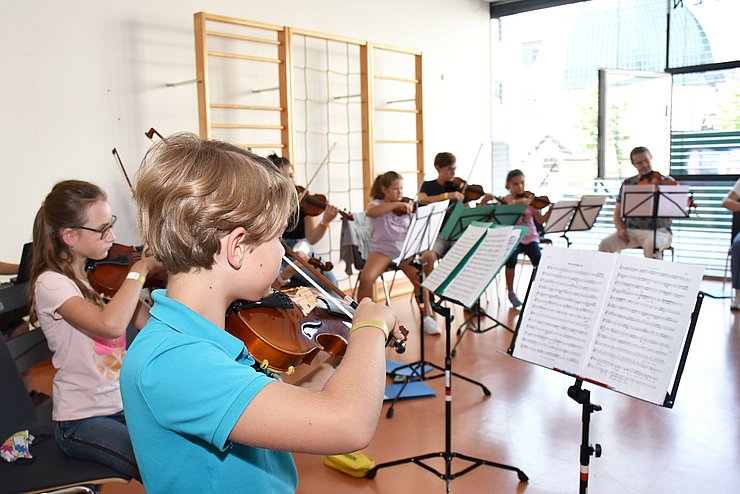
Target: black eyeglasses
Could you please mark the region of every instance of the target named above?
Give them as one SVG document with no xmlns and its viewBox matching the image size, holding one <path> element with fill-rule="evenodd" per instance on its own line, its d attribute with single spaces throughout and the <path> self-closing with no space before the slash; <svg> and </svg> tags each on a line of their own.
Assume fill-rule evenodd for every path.
<svg viewBox="0 0 740 494">
<path fill-rule="evenodd" d="M 111 231 L 117 220 L 117 217 L 114 215 L 112 215 L 112 219 L 110 223 L 98 229 L 94 229 L 89 227 L 82 226 L 74 227 L 77 228 L 101 234 L 99 239 L 104 240 Z"/>
</svg>

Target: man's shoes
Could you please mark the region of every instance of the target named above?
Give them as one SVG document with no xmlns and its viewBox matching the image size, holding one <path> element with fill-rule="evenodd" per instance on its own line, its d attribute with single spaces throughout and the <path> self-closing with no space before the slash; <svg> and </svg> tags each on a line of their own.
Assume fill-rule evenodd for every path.
<svg viewBox="0 0 740 494">
<path fill-rule="evenodd" d="M 508 294 L 508 298 L 513 307 L 516 308 L 521 307 L 522 303 L 518 298 L 514 291 L 510 291 Z"/>
<path fill-rule="evenodd" d="M 423 329 L 426 334 L 431 335 L 437 335 L 441 334 L 441 330 L 438 325 L 435 319 L 431 316 L 425 316 L 423 319 Z"/>
</svg>

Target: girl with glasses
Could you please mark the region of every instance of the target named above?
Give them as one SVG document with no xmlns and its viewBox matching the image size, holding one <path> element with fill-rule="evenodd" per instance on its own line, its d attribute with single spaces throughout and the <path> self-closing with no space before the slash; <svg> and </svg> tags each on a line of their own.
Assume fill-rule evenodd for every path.
<svg viewBox="0 0 740 494">
<path fill-rule="evenodd" d="M 104 259 L 116 238 L 112 229 L 116 220 L 110 209 L 105 192 L 96 185 L 83 181 L 69 180 L 56 184 L 46 198 L 36 216 L 33 229 L 33 256 L 30 285 L 30 323 L 40 325 L 53 353 L 52 362 L 57 371 L 53 381 L 53 425 L 55 437 L 60 447 L 67 455 L 103 463 L 133 478 L 140 479 L 124 416 L 119 383 L 119 373 L 126 349 L 126 330 L 129 322 L 141 329 L 149 318 L 148 307 L 139 300 L 146 275 L 162 266 L 150 256 L 135 262 L 122 286 L 107 304 L 90 286 L 85 271 L 86 261 Z"/>
</svg>

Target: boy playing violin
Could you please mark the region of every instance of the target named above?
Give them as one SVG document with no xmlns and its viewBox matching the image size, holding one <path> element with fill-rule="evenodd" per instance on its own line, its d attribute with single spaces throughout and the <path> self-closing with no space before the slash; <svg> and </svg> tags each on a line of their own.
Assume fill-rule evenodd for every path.
<svg viewBox="0 0 740 494">
<path fill-rule="evenodd" d="M 633 149 L 630 154 L 630 161 L 639 174 L 624 180 L 617 196 L 613 220 L 616 232 L 603 239 L 598 247 L 600 252 L 618 252 L 627 248 L 642 248 L 646 258 L 661 258 L 663 250 L 670 247 L 672 241 L 671 224 L 671 218 L 622 218 L 621 199 L 623 185 L 636 185 L 642 177 L 650 175 L 652 171 L 652 155 L 646 147 L 640 146 Z M 655 228 L 655 246 L 653 242 Z"/>
<path fill-rule="evenodd" d="M 457 190 L 450 190 L 450 185 L 455 177 L 457 167 L 456 158 L 451 152 L 441 152 L 436 155 L 434 161 L 434 167 L 438 174 L 436 179 L 423 182 L 418 197 L 419 203 L 426 204 L 448 200 L 450 201 L 448 212 L 445 217 L 445 221 L 448 219 L 453 206 L 459 201 L 465 201 L 465 195 Z M 440 234 L 433 245 L 432 250 L 422 253 L 421 258 L 423 263 L 425 276 L 431 273 L 437 260 L 443 257 L 453 244 L 453 240 L 445 240 Z M 441 334 L 440 329 L 433 317 L 431 307 L 428 300 L 429 296 L 428 292 L 424 289 L 424 306 L 425 316 L 423 320 L 424 331 L 428 334 Z M 494 197 L 490 194 L 484 194 L 479 203 L 481 205 L 488 204 Z"/>
<path fill-rule="evenodd" d="M 297 204 L 296 187 L 267 160 L 224 142 L 203 140 L 191 134 L 177 134 L 154 145 L 147 154 L 136 179 L 135 196 L 143 239 L 168 271 L 168 290 L 154 292 L 150 321 L 130 347 L 121 375 L 123 398 L 132 441 L 147 493 L 244 491 L 280 493 L 295 492 L 298 477 L 290 451 L 324 454 L 354 451 L 365 447 L 373 436 L 382 402 L 385 382 L 385 342 L 389 333 L 402 339 L 393 310 L 365 299 L 357 307 L 344 359 L 322 390 L 315 392 L 278 382 L 253 368 L 254 361 L 241 341 L 224 331 L 226 309 L 236 299 L 260 300 L 268 294 L 279 268 L 283 251 L 279 238 Z"/>
</svg>

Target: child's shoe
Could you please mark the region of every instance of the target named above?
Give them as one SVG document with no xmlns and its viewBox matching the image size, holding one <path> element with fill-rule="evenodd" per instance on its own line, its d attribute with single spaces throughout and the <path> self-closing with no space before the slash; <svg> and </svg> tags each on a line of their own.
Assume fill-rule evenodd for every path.
<svg viewBox="0 0 740 494">
<path fill-rule="evenodd" d="M 513 307 L 516 308 L 521 307 L 522 303 L 518 298 L 514 291 L 510 291 L 508 294 L 508 298 Z"/>
</svg>

